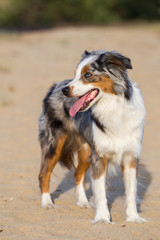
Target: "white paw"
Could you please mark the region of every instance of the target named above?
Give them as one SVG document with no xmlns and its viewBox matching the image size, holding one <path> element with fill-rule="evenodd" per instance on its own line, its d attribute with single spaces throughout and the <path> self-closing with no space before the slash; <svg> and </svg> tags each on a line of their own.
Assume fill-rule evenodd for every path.
<svg viewBox="0 0 160 240">
<path fill-rule="evenodd" d="M 91 224 L 98 223 L 102 223 L 103 222 L 107 224 L 112 224 L 114 223 L 110 221 L 110 214 L 108 213 L 106 214 L 96 214 L 95 218 L 91 221 L 93 223 Z"/>
<path fill-rule="evenodd" d="M 96 217 L 92 220 L 91 221 L 92 224 L 99 223 L 103 223 L 104 222 L 106 224 L 115 224 L 108 219 L 106 218 L 96 218 Z"/>
<path fill-rule="evenodd" d="M 80 201 L 76 203 L 78 207 L 86 209 L 84 208 L 93 208 L 93 203 L 87 201 L 85 202 L 80 202 Z"/>
<path fill-rule="evenodd" d="M 142 223 L 144 223 L 148 221 L 146 219 L 141 217 L 137 214 L 136 215 L 127 217 L 126 220 L 128 222 Z"/>
<path fill-rule="evenodd" d="M 53 203 L 51 199 L 51 197 L 49 193 L 43 193 L 41 196 L 41 208 L 49 209 L 53 208 L 57 208 L 56 207 Z"/>
</svg>

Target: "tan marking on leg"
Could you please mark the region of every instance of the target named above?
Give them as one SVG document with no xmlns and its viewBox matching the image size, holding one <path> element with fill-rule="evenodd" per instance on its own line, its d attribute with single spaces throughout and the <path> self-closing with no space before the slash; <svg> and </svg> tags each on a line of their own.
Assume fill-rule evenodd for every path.
<svg viewBox="0 0 160 240">
<path fill-rule="evenodd" d="M 133 157 L 133 160 L 130 162 L 129 167 L 132 168 L 136 168 L 136 176 L 138 176 L 138 172 L 139 160 L 138 158 Z"/>
<path fill-rule="evenodd" d="M 106 170 L 109 159 L 107 156 L 102 157 L 104 158 L 100 157 L 98 158 L 100 159 L 93 161 L 92 159 L 92 175 L 93 179 L 97 179 L 101 177 Z"/>
<path fill-rule="evenodd" d="M 78 166 L 75 173 L 76 185 L 76 186 L 80 184 L 82 177 L 83 179 L 83 183 L 84 185 L 85 175 L 90 165 L 90 161 L 89 161 L 91 153 L 91 150 L 89 146 L 87 146 L 87 148 L 83 146 L 82 146 L 80 150 L 78 152 Z"/>
<path fill-rule="evenodd" d="M 39 181 L 40 185 L 41 193 L 45 193 L 49 192 L 49 186 L 50 178 L 52 171 L 54 167 L 58 161 L 61 155 L 62 150 L 65 142 L 67 138 L 67 135 L 64 135 L 58 139 L 57 146 L 53 158 L 46 158 L 42 159 L 41 169 L 40 170 L 39 177 Z"/>
<path fill-rule="evenodd" d="M 129 162 L 128 163 L 130 168 L 136 168 L 136 172 L 138 175 L 138 164 L 139 166 L 138 162 L 139 164 L 139 159 L 133 156 L 131 161 Z M 123 173 L 125 169 L 125 164 L 127 163 L 122 163 L 121 166 L 122 173 Z"/>
<path fill-rule="evenodd" d="M 136 168 L 137 164 L 137 162 L 136 158 L 133 158 L 131 162 L 130 160 L 129 167 L 132 168 Z"/>
<path fill-rule="evenodd" d="M 122 174 L 124 172 L 125 168 L 124 164 L 122 164 L 121 166 Z"/>
</svg>

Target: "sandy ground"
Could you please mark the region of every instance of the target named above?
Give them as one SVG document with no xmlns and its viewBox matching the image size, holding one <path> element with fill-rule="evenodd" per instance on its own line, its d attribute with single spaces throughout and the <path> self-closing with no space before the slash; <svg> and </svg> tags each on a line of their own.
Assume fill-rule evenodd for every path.
<svg viewBox="0 0 160 240">
<path fill-rule="evenodd" d="M 160 129 L 159 125 L 160 113 L 160 27 L 159 24 L 147 26 L 103 27 L 62 28 L 44 31 L 15 34 L 0 33 L 0 40 L 0 239 L 7 240 L 21 239 L 25 240 L 52 239 L 60 239 L 73 240 L 77 239 L 88 240 L 94 239 L 117 240 L 156 240 L 160 239 L 159 227 L 160 221 L 160 176 L 159 172 L 160 166 Z M 41 102 L 49 86 L 54 82 L 73 77 L 73 73 L 80 56 L 85 49 L 90 50 L 104 49 L 109 50 L 116 50 L 132 58 L 133 70 L 128 72 L 133 82 L 137 82 L 143 93 L 147 114 L 142 152 L 141 157 L 144 164 L 142 178 L 146 187 L 142 194 L 143 198 L 140 215 L 146 218 L 148 222 L 144 224 L 125 223 L 125 209 L 123 187 L 121 187 L 121 179 L 110 181 L 114 184 L 109 187 L 112 205 L 111 214 L 115 225 L 98 224 L 92 225 L 91 220 L 94 216 L 94 209 L 79 209 L 75 204 L 75 193 L 73 173 L 66 170 L 57 165 L 52 176 L 51 190 L 57 209 L 46 210 L 40 209 L 40 194 L 37 177 L 40 165 L 40 150 L 38 140 L 38 120 L 41 110 Z M 92 200 L 89 179 L 86 185 L 88 197 Z"/>
</svg>

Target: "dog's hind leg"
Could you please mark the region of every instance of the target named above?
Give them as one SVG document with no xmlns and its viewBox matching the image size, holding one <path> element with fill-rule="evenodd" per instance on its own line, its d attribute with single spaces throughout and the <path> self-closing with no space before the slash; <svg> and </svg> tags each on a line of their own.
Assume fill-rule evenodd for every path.
<svg viewBox="0 0 160 240">
<path fill-rule="evenodd" d="M 90 158 L 91 152 L 90 147 L 86 144 L 84 145 L 82 145 L 78 151 L 78 166 L 75 173 L 76 187 L 76 204 L 81 208 L 90 208 L 92 207 L 90 203 L 88 201 L 85 191 L 84 186 L 85 176 L 88 169 L 90 165 Z"/>
<path fill-rule="evenodd" d="M 136 173 L 137 163 L 137 159 L 130 154 L 128 153 L 123 156 L 122 173 L 123 171 L 124 183 L 125 187 L 126 199 L 127 206 L 126 213 L 126 221 L 140 223 L 146 222 L 146 220 L 144 218 L 140 217 L 137 211 L 136 200 L 137 184 Z"/>
<path fill-rule="evenodd" d="M 41 191 L 41 207 L 44 208 L 50 208 L 55 207 L 51 199 L 50 192 L 49 194 L 49 189 L 50 177 L 53 169 L 57 162 L 59 161 L 64 144 L 67 138 L 67 136 L 66 135 L 62 135 L 60 138 L 59 136 L 55 149 L 51 144 L 48 150 L 43 152 L 43 149 L 42 152 L 42 159 L 40 171 L 39 176 L 39 183 Z"/>
</svg>

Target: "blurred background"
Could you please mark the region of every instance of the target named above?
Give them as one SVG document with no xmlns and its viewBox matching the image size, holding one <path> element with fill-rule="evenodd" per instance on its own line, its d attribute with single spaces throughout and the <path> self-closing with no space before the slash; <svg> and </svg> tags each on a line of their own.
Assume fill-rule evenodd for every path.
<svg viewBox="0 0 160 240">
<path fill-rule="evenodd" d="M 0 27 L 4 28 L 17 29 L 30 29 L 51 27 L 55 26 L 73 24 L 82 25 L 86 24 L 93 25 L 103 25 L 123 22 L 126 21 L 141 20 L 154 21 L 160 18 L 160 0 L 154 0 L 150 1 L 142 0 L 137 1 L 133 0 L 0 0 Z"/>
<path fill-rule="evenodd" d="M 80 240 L 84 239 L 145 240 L 159 240 L 160 208 L 160 190 L 159 186 L 160 178 L 159 170 L 160 166 L 160 109 L 159 105 L 160 101 L 160 0 L 0 0 L 0 214 L 0 237 L 5 240 L 12 239 L 29 240 L 49 239 Z M 40 210 L 40 194 L 38 184 L 38 177 L 41 155 L 38 140 L 38 121 L 41 111 L 43 98 L 51 85 L 55 82 L 73 78 L 75 69 L 84 50 L 115 50 L 130 58 L 134 69 L 128 71 L 130 79 L 138 84 L 142 92 L 147 113 L 141 158 L 146 167 L 145 175 L 150 178 L 143 178 L 146 186 L 145 202 L 142 206 L 142 216 L 147 218 L 149 222 L 140 226 L 124 222 L 124 192 L 121 188 L 120 184 L 116 184 L 110 188 L 110 194 L 116 194 L 115 203 L 111 209 L 113 221 L 117 223 L 111 226 L 95 227 L 90 224 L 90 220 L 94 215 L 94 209 L 82 210 L 75 206 L 74 173 L 69 173 L 57 165 L 52 176 L 51 187 L 54 196 L 59 196 L 55 201 L 56 205 L 61 206 L 57 209 L 46 211 Z M 122 193 L 120 196 L 118 189 Z"/>
</svg>

